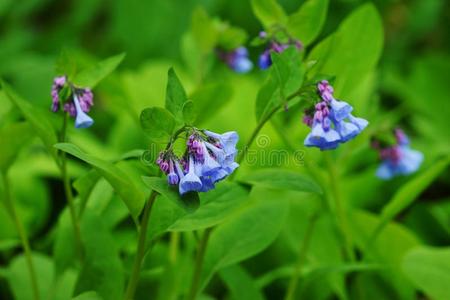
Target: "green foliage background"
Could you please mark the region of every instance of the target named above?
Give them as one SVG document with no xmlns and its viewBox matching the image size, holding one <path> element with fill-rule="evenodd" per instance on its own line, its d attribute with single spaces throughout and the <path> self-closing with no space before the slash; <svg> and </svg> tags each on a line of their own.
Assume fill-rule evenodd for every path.
<svg viewBox="0 0 450 300">
<path fill-rule="evenodd" d="M 300 276 L 294 299 L 450 299 L 450 191 L 449 187 L 450 115 L 449 3 L 445 0 L 365 1 L 351 0 L 309 1 L 302 11 L 298 9 L 305 1 L 284 0 L 232 1 L 100 0 L 55 1 L 51 0 L 0 0 L 0 77 L 4 80 L 0 92 L 0 168 L 9 181 L 0 185 L 1 200 L 8 190 L 31 243 L 41 299 L 122 299 L 136 252 L 136 225 L 151 188 L 161 193 L 153 207 L 147 234 L 147 250 L 135 299 L 177 299 L 188 294 L 199 233 L 213 226 L 201 275 L 202 299 L 282 299 L 295 272 Z M 370 125 L 362 135 L 325 156 L 316 149 L 305 149 L 302 142 L 309 129 L 301 123 L 301 109 L 295 105 L 286 112 L 277 113 L 256 138 L 251 158 L 242 164 L 236 182 L 222 182 L 217 189 L 186 203 L 165 189 L 164 182 L 141 176 L 157 176 L 156 166 L 148 164 L 182 121 L 217 132 L 236 130 L 240 136 L 239 148 L 243 146 L 260 120 L 275 106 L 280 86 L 287 95 L 299 87 L 296 79 L 307 70 L 291 67 L 294 60 L 317 61 L 308 70 L 308 79 L 325 74 L 333 77 L 337 97 L 352 104 L 358 115 L 370 121 Z M 245 75 L 235 74 L 217 59 L 212 48 L 218 44 L 234 49 L 275 22 L 284 25 L 308 47 L 299 57 L 283 56 L 270 71 L 255 70 Z M 67 143 L 56 144 L 62 118 L 50 112 L 52 79 L 61 71 L 77 73 L 81 70 L 96 70 L 74 78 L 81 83 L 94 87 L 94 106 L 90 114 L 96 122 L 89 130 L 75 130 L 70 122 Z M 424 153 L 425 161 L 417 174 L 384 182 L 374 176 L 378 161 L 369 144 L 371 134 L 399 125 L 407 131 L 414 147 Z M 0 299 L 33 299 L 26 261 L 7 204 L 0 207 Z M 54 162 L 58 148 L 70 154 L 68 167 L 81 217 L 81 236 L 86 254 L 82 265 L 77 259 L 73 231 L 58 165 Z M 346 230 L 358 254 L 354 261 L 346 258 L 338 211 L 331 200 L 335 182 L 345 205 Z M 212 30 L 219 18 L 235 27 L 222 36 Z M 273 161 L 270 156 L 279 149 L 289 152 L 289 160 Z M 120 53 L 127 53 L 117 70 L 109 75 L 121 59 L 103 60 Z M 254 62 L 264 47 L 249 47 Z M 298 257 L 304 239 L 310 240 L 303 258 Z M 302 150 L 301 164 L 292 157 L 296 150 Z M 193 102 L 193 106 L 176 103 L 180 97 Z M 370 243 L 370 236 L 377 230 L 379 236 Z M 175 116 L 167 117 L 165 106 Z"/>
</svg>

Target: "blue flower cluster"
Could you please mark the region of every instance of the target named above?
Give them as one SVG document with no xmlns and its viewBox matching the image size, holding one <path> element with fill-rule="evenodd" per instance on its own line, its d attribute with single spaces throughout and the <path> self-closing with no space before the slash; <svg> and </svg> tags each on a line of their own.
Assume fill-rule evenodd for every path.
<svg viewBox="0 0 450 300">
<path fill-rule="evenodd" d="M 186 151 L 183 157 L 179 159 L 170 148 L 160 153 L 157 162 L 160 168 L 167 176 L 168 183 L 171 185 L 178 185 L 179 193 L 182 195 L 190 191 L 201 192 L 205 192 L 215 188 L 215 183 L 222 180 L 232 173 L 239 165 L 235 160 L 237 152 L 236 145 L 239 139 L 237 132 L 227 132 L 223 134 L 219 134 L 205 130 L 203 131 L 194 130 L 188 138 Z"/>
<path fill-rule="evenodd" d="M 325 80 L 318 83 L 317 88 L 320 97 L 322 101 L 318 102 L 314 107 L 305 111 L 303 122 L 313 129 L 305 138 L 304 145 L 310 147 L 317 147 L 321 150 L 336 149 L 340 143 L 344 143 L 354 138 L 369 124 L 365 119 L 355 117 L 351 114 L 353 107 L 346 102 L 336 100 L 333 96 L 333 87 Z"/>
<path fill-rule="evenodd" d="M 52 100 L 52 111 L 57 112 L 60 108 L 62 102 L 64 102 L 63 109 L 64 111 L 69 113 L 71 117 L 75 117 L 75 128 L 86 128 L 92 126 L 94 122 L 92 118 L 87 115 L 93 105 L 93 95 L 92 91 L 88 88 L 82 88 L 74 87 L 74 85 L 69 83 L 66 76 L 60 76 L 55 78 L 53 83 L 51 92 Z M 67 100 L 65 99 L 60 99 L 60 91 L 65 87 L 70 87 L 71 91 L 70 96 Z"/>
<path fill-rule="evenodd" d="M 373 142 L 372 146 L 378 150 L 382 161 L 376 172 L 376 176 L 382 179 L 387 180 L 399 175 L 407 175 L 416 172 L 419 168 L 423 160 L 423 155 L 421 152 L 411 149 L 408 137 L 406 135 L 401 129 L 395 129 L 394 133 L 396 140 L 396 144 L 391 146 L 381 147 L 378 141 Z"/>
<path fill-rule="evenodd" d="M 237 73 L 246 73 L 252 70 L 253 66 L 252 62 L 249 58 L 249 56 L 247 48 L 241 46 L 231 51 L 227 52 L 226 51 L 218 50 L 218 54 L 220 59 L 224 62 L 233 70 Z"/>
</svg>

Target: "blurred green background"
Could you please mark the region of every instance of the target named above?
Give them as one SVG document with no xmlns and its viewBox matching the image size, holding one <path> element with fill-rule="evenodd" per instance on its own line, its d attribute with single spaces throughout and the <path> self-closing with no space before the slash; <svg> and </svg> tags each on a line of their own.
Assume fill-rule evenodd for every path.
<svg viewBox="0 0 450 300">
<path fill-rule="evenodd" d="M 6 80 L 26 99 L 44 111 L 50 111 L 50 87 L 56 73 L 54 67 L 62 49 L 67 49 L 82 61 L 89 62 L 123 52 L 128 54 L 117 72 L 99 85 L 95 92 L 95 105 L 91 114 L 96 122 L 92 129 L 83 131 L 70 130 L 70 140 L 88 152 L 106 159 L 113 159 L 132 149 L 145 149 L 150 145 L 139 126 L 139 113 L 143 108 L 164 103 L 167 69 L 174 66 L 189 94 L 195 94 L 199 78 L 183 38 L 191 25 L 191 14 L 196 7 L 203 6 L 210 16 L 215 16 L 247 31 L 249 37 L 256 36 L 262 27 L 251 11 L 250 0 L 210 0 L 206 1 L 178 0 L 80 0 L 74 1 L 38 0 L 0 0 L 0 77 Z M 445 0 L 373 1 L 382 16 L 385 40 L 379 67 L 365 82 L 363 95 L 368 99 L 353 103 L 360 114 L 381 128 L 385 124 L 400 124 L 411 136 L 413 147 L 425 153 L 425 168 L 443 155 L 450 153 L 450 103 L 450 2 Z M 62 184 L 57 169 L 37 139 L 32 139 L 10 171 L 12 189 L 20 212 L 30 233 L 33 247 L 39 251 L 49 254 L 59 215 L 64 207 Z M 223 83 L 222 94 L 212 95 L 209 104 L 218 110 L 212 118 L 205 117 L 202 126 L 218 132 L 237 130 L 245 142 L 256 124 L 254 117 L 254 102 L 265 73 L 257 69 L 246 75 L 235 75 L 218 61 L 214 61 L 205 81 L 209 84 Z M 398 220 L 416 235 L 399 234 L 411 243 L 416 243 L 416 238 L 427 245 L 450 246 L 450 171 L 446 170 Z M 356 149 L 350 154 L 340 150 L 339 157 L 347 173 L 342 185 L 349 201 L 355 207 L 377 212 L 407 178 L 399 178 L 387 184 L 375 178 L 376 156 L 368 147 L 369 132 L 359 141 L 352 142 Z M 305 216 L 308 209 L 301 203 L 294 207 L 288 220 L 289 228 L 271 248 L 248 261 L 246 266 L 253 274 L 260 274 L 292 258 L 296 242 L 294 236 L 305 229 L 296 223 L 299 215 Z M 117 238 L 119 248 L 127 259 L 125 265 L 130 266 L 128 254 L 132 253 L 135 236 L 126 220 L 126 209 L 109 204 L 100 209 L 112 217 L 110 228 Z M 18 249 L 15 230 L 4 211 L 0 209 L 0 265 L 3 272 Z M 316 43 L 336 30 L 339 23 L 355 8 L 368 1 L 348 0 L 333 0 L 330 4 L 324 29 Z M 0 93 L 0 126 L 19 118 L 21 113 Z M 385 282 L 367 275 L 357 279 L 374 284 L 380 293 L 367 299 L 386 299 L 395 294 Z M 294 146 L 302 147 L 302 140 L 307 131 L 299 119 L 286 131 L 297 140 Z M 268 125 L 262 133 L 271 137 L 269 148 L 274 149 L 284 148 L 285 144 L 272 127 Z M 83 174 L 89 169 L 74 159 L 69 166 L 73 179 Z M 276 299 L 284 285 L 275 283 L 264 291 L 270 299 Z M 288 14 L 295 11 L 303 1 L 279 0 Z M 12 295 L 5 280 L 0 280 L 0 295 L 6 299 Z M 104 182 L 97 192 L 106 198 L 116 197 Z M 223 295 L 223 286 L 213 281 L 214 294 Z M 318 152 L 307 150 L 305 160 L 316 160 Z M 251 58 L 256 61 L 260 49 L 250 47 Z M 310 299 L 322 299 L 311 286 Z M 156 248 L 154 254 L 157 259 L 165 249 Z M 364 223 L 371 218 L 361 214 L 359 222 Z M 231 98 L 221 105 L 220 97 Z M 53 115 L 52 123 L 57 124 L 58 118 Z M 151 273 L 147 279 L 152 284 Z M 243 166 L 243 174 L 249 166 Z M 320 240 L 315 247 L 320 249 Z"/>
</svg>

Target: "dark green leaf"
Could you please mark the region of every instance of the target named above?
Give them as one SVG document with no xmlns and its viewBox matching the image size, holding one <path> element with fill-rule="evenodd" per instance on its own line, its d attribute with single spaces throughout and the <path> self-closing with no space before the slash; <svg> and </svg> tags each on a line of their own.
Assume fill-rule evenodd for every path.
<svg viewBox="0 0 450 300">
<path fill-rule="evenodd" d="M 305 192 L 310 192 L 320 194 L 322 194 L 322 191 L 319 185 L 310 178 L 304 175 L 294 171 L 279 169 L 264 169 L 255 171 L 245 176 L 241 181 L 247 183 L 258 186 L 267 187 L 265 188 L 284 189 Z"/>
<path fill-rule="evenodd" d="M 176 74 L 173 68 L 170 68 L 168 72 L 168 79 L 166 91 L 166 95 L 165 108 L 169 111 L 174 115 L 176 120 L 180 122 L 183 120 L 183 116 L 182 112 L 184 104 L 188 101 L 186 93 L 182 84 Z"/>
<path fill-rule="evenodd" d="M 193 193 L 188 193 L 182 196 L 179 195 L 178 188 L 177 186 L 170 186 L 165 179 L 158 177 L 146 177 L 142 177 L 145 184 L 151 189 L 157 192 L 180 207 L 189 212 L 193 212 L 198 208 L 199 204 L 199 200 L 198 193 L 192 192 Z"/>
<path fill-rule="evenodd" d="M 56 146 L 54 147 L 68 153 L 80 159 L 93 166 L 113 187 L 128 208 L 133 218 L 136 220 L 143 208 L 145 195 L 129 177 L 119 168 L 112 163 L 103 160 L 83 152 L 75 145 L 67 143 L 62 143 L 54 145 Z"/>
<path fill-rule="evenodd" d="M 450 247 L 441 248 L 419 247 L 411 250 L 404 256 L 402 267 L 404 272 L 407 276 L 416 286 L 419 289 L 429 296 L 430 299 L 450 299 L 450 291 L 449 287 L 450 279 Z"/>
<path fill-rule="evenodd" d="M 72 79 L 73 83 L 81 87 L 88 87 L 92 89 L 103 79 L 115 70 L 125 57 L 124 53 L 108 58 L 98 63 L 92 67 L 81 71 L 80 73 L 76 74 L 74 78 Z"/>
<path fill-rule="evenodd" d="M 299 39 L 304 45 L 308 45 L 313 42 L 315 38 L 319 35 L 324 24 L 326 19 L 328 4 L 328 0 L 308 0 L 293 14 L 289 16 L 287 27 L 288 31 L 295 37 Z"/>
<path fill-rule="evenodd" d="M 182 111 L 183 115 L 184 122 L 187 124 L 192 124 L 195 122 L 197 114 L 197 112 L 193 101 L 189 100 L 188 101 L 184 103 Z"/>
<path fill-rule="evenodd" d="M 173 132 L 175 128 L 176 123 L 173 115 L 167 110 L 163 108 L 157 107 L 150 107 L 152 108 L 147 108 L 142 111 L 140 117 L 141 126 L 146 134 L 151 139 L 156 142 L 167 142 Z"/>
<path fill-rule="evenodd" d="M 287 20 L 287 17 L 282 7 L 278 4 L 276 0 L 252 0 L 251 2 L 253 11 L 255 15 L 266 29 L 270 28 L 271 26 L 279 24 L 282 25 L 286 24 Z"/>
</svg>

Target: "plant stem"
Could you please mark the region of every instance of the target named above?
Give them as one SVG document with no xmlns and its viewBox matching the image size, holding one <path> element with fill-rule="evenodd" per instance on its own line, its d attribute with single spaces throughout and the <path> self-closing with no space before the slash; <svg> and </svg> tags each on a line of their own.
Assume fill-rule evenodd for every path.
<svg viewBox="0 0 450 300">
<path fill-rule="evenodd" d="M 328 154 L 325 157 L 327 164 L 329 172 L 329 180 L 332 193 L 332 197 L 334 200 L 336 215 L 340 230 L 344 240 L 344 246 L 347 258 L 352 262 L 355 261 L 355 256 L 353 250 L 353 245 L 351 237 L 349 230 L 347 217 L 346 212 L 344 208 L 338 183 L 339 179 L 339 175 L 337 171 L 334 163 L 331 158 Z"/>
<path fill-rule="evenodd" d="M 311 238 L 315 223 L 317 219 L 318 215 L 315 213 L 309 218 L 308 222 L 304 237 L 301 242 L 297 261 L 295 267 L 294 272 L 290 280 L 286 294 L 284 300 L 290 300 L 294 299 L 294 297 L 303 265 Z"/>
<path fill-rule="evenodd" d="M 177 261 L 178 251 L 180 236 L 180 232 L 177 232 L 175 231 L 170 233 L 169 255 L 169 261 L 173 264 L 175 265 L 176 261 Z"/>
<path fill-rule="evenodd" d="M 24 227 L 18 216 L 13 202 L 12 201 L 6 172 L 2 176 L 4 188 L 5 200 L 5 204 L 15 225 L 21 241 L 25 256 L 27 265 L 29 272 L 32 287 L 33 295 L 35 300 L 39 300 L 40 298 L 37 280 L 36 274 L 33 263 L 31 251 L 28 238 Z"/>
<path fill-rule="evenodd" d="M 72 191 L 70 181 L 67 170 L 67 162 L 66 153 L 62 151 L 61 153 L 60 170 L 63 181 L 65 193 L 69 209 L 74 230 L 75 244 L 76 244 L 77 252 L 81 261 L 83 261 L 83 252 L 81 238 L 80 228 L 74 203 Z M 60 137 L 60 142 L 65 142 L 66 137 L 68 114 L 64 113 L 63 124 Z"/>
<path fill-rule="evenodd" d="M 144 208 L 144 210 L 139 231 L 137 250 L 130 279 L 127 287 L 124 299 L 127 300 L 132 300 L 134 297 L 138 282 L 142 263 L 145 253 L 145 249 L 147 233 L 149 220 L 152 208 L 156 198 L 158 192 L 152 191 L 150 196 Z"/>
<path fill-rule="evenodd" d="M 207 244 L 212 230 L 212 227 L 206 229 L 205 230 L 199 244 L 197 252 L 194 270 L 191 286 L 187 300 L 191 300 L 196 300 L 195 299 L 197 295 L 200 283 L 201 272 L 205 253 L 206 251 Z"/>
</svg>

